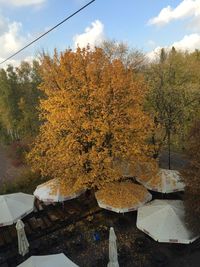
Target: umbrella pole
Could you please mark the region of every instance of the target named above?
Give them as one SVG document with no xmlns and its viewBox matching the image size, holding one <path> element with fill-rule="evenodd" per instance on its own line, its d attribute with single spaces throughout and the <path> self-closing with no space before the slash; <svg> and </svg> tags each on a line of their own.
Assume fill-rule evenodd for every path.
<svg viewBox="0 0 200 267">
<path fill-rule="evenodd" d="M 168 165 L 169 171 L 171 168 L 171 133 L 169 129 L 168 131 Z"/>
</svg>

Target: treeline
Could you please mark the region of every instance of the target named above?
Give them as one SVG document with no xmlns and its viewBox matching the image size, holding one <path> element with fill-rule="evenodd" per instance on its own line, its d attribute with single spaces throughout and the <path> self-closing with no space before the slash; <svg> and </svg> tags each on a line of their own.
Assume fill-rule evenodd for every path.
<svg viewBox="0 0 200 267">
<path fill-rule="evenodd" d="M 111 60 L 120 59 L 126 67 L 130 68 L 140 76 L 140 79 L 144 79 L 149 90 L 144 105 L 146 111 L 150 113 L 154 121 L 154 130 L 150 139 L 151 142 L 154 146 L 154 158 L 158 157 L 162 149 L 164 149 L 184 151 L 186 139 L 190 128 L 194 120 L 198 118 L 200 114 L 200 51 L 196 50 L 195 52 L 191 53 L 176 51 L 175 48 L 168 52 L 163 49 L 155 62 L 148 62 L 144 54 L 136 50 L 130 50 L 124 43 L 106 42 L 101 46 L 106 54 Z M 42 81 L 40 70 L 40 63 L 36 60 L 31 63 L 26 62 L 22 62 L 20 66 L 16 68 L 9 66 L 5 69 L 0 69 L 0 137 L 3 142 L 11 142 L 17 140 L 21 140 L 28 137 L 33 137 L 37 134 L 40 123 L 38 110 L 39 100 L 42 96 L 42 92 L 38 88 Z"/>
<path fill-rule="evenodd" d="M 5 69 L 0 69 L 0 138 L 2 142 L 6 143 L 10 143 L 17 140 L 22 140 L 31 137 L 35 136 L 38 130 L 39 124 L 38 109 L 39 99 L 41 96 L 41 91 L 37 88 L 41 82 L 41 78 L 39 72 L 39 62 L 34 60 L 31 64 L 27 62 L 22 62 L 20 66 L 16 68 L 10 65 Z"/>
<path fill-rule="evenodd" d="M 152 137 L 152 142 L 154 145 L 155 153 L 155 157 L 157 157 L 163 148 L 168 148 L 169 154 L 169 169 L 170 167 L 170 154 L 171 148 L 184 154 L 185 147 L 187 140 L 186 140 L 190 129 L 193 124 L 200 116 L 200 79 L 200 52 L 196 51 L 193 53 L 185 53 L 177 51 L 173 47 L 172 50 L 167 52 L 162 48 L 159 58 L 157 62 L 147 65 L 144 75 L 145 75 L 149 90 L 146 101 L 146 107 L 148 112 L 153 116 L 154 122 L 154 131 Z"/>
</svg>

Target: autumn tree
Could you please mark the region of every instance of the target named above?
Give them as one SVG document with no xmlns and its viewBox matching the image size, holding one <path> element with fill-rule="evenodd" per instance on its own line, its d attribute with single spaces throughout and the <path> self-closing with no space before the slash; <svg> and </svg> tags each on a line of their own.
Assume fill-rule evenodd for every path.
<svg viewBox="0 0 200 267">
<path fill-rule="evenodd" d="M 200 233 L 200 178 L 200 121 L 194 123 L 194 125 L 192 129 L 188 138 L 187 155 L 189 162 L 188 166 L 182 171 L 182 175 L 185 183 L 186 184 L 185 193 L 186 218 L 191 228 L 199 233 Z"/>
<path fill-rule="evenodd" d="M 100 188 L 106 183 L 112 181 L 117 180 L 122 176 L 122 172 L 118 162 L 125 159 L 131 163 L 147 161 L 151 161 L 151 154 L 150 147 L 146 142 L 151 126 L 151 120 L 143 110 L 143 102 L 147 89 L 143 81 L 142 77 L 137 76 L 132 69 L 125 66 L 121 60 L 116 58 L 112 60 L 101 48 L 97 48 L 92 52 L 89 47 L 85 49 L 74 51 L 68 50 L 58 55 L 56 51 L 53 58 L 47 55 L 43 55 L 42 66 L 42 80 L 41 89 L 45 96 L 40 105 L 41 119 L 43 122 L 38 136 L 28 158 L 34 169 L 40 170 L 42 175 L 60 179 L 64 186 L 68 181 L 73 182 L 75 187 Z"/>
</svg>

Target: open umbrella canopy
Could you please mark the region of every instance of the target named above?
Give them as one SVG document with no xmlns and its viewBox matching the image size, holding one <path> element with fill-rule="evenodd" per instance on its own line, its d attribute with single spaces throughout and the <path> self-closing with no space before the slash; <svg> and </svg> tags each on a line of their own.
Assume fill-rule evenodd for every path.
<svg viewBox="0 0 200 267">
<path fill-rule="evenodd" d="M 61 202 L 75 198 L 81 195 L 85 190 L 80 190 L 78 191 L 73 189 L 73 185 L 70 184 L 63 187 L 60 181 L 56 179 L 52 179 L 47 182 L 42 184 L 38 186 L 34 192 L 35 197 L 44 202 Z"/>
<path fill-rule="evenodd" d="M 133 169 L 131 164 L 128 160 L 124 160 L 117 158 L 119 159 L 115 159 L 114 162 L 114 164 L 120 171 L 123 177 L 133 177 L 135 173 L 134 174 Z"/>
<path fill-rule="evenodd" d="M 34 196 L 32 195 L 21 193 L 12 193 L 14 194 L 0 195 L 0 226 L 4 226 L 13 224 L 13 223 L 17 222 L 17 220 L 22 218 L 33 211 L 34 207 Z"/>
<path fill-rule="evenodd" d="M 115 182 L 113 183 L 109 183 L 104 187 L 96 192 L 95 195 L 99 206 L 105 209 L 113 211 L 119 213 L 123 213 L 133 211 L 137 209 L 144 204 L 152 199 L 152 197 L 150 193 L 143 186 L 135 184 L 131 182 Z"/>
<path fill-rule="evenodd" d="M 170 193 L 179 191 L 183 191 L 185 186 L 181 179 L 179 171 L 166 169 L 159 169 L 158 173 L 152 176 L 153 175 L 148 175 L 148 172 L 145 173 L 145 175 L 143 174 L 137 176 L 136 180 L 150 190 L 159 192 L 164 193 Z"/>
<path fill-rule="evenodd" d="M 183 201 L 179 200 L 155 200 L 138 209 L 137 222 L 137 227 L 144 232 L 150 236 L 155 240 L 161 242 L 180 243 L 187 244 L 192 242 L 199 237 L 193 233 L 187 228 L 184 220 L 185 212 L 184 208 Z"/>
<path fill-rule="evenodd" d="M 79 267 L 69 259 L 62 253 L 59 254 L 50 255 L 40 256 L 33 256 L 29 258 L 24 262 L 21 264 L 17 266 L 19 267 Z"/>
</svg>

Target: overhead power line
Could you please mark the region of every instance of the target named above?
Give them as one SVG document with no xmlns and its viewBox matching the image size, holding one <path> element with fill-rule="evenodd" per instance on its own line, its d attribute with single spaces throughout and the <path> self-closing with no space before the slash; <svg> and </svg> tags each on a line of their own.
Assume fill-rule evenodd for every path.
<svg viewBox="0 0 200 267">
<path fill-rule="evenodd" d="M 44 36 L 46 35 L 62 24 L 78 13 L 94 2 L 96 0 L 93 0 L 89 2 L 78 10 L 63 20 L 51 28 L 47 31 L 42 34 L 31 42 L 13 54 L 1 62 L 0 63 L 1 64 L 5 63 L 7 61 L 18 54 L 22 51 L 26 49 L 26 48 L 30 46 L 34 43 L 40 39 Z"/>
</svg>

